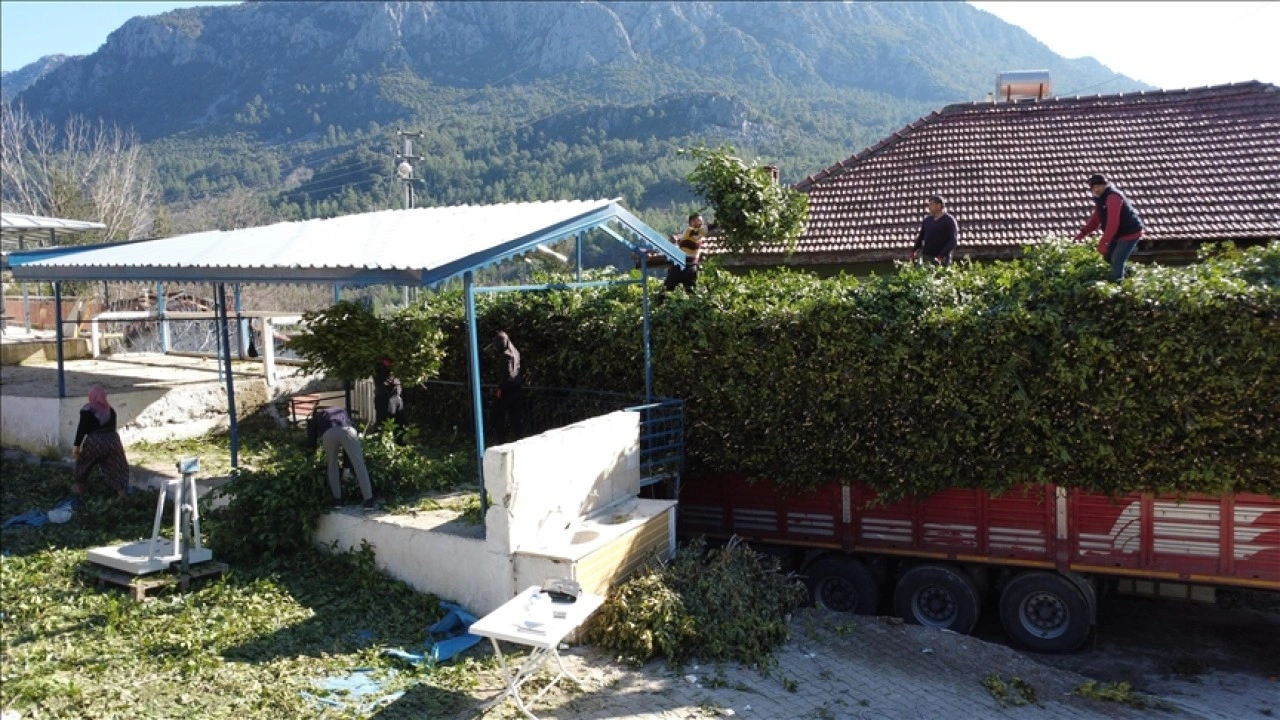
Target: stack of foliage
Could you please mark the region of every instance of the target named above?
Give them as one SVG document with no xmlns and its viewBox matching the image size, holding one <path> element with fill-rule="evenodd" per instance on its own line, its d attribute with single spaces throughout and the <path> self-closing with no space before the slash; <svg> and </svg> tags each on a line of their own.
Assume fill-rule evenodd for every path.
<svg viewBox="0 0 1280 720">
<path fill-rule="evenodd" d="M 1000 492 L 1022 484 L 1044 482 L 1108 493 L 1143 491 L 1220 494 L 1245 491 L 1280 494 L 1280 393 L 1274 392 L 1274 378 L 1280 377 L 1280 241 L 1245 251 L 1220 249 L 1194 266 L 1140 267 L 1121 285 L 1106 283 L 1107 267 L 1091 249 L 1061 243 L 1031 248 L 1021 261 L 947 268 L 907 267 L 888 277 L 822 279 L 782 269 L 739 277 L 711 269 L 693 297 L 678 293 L 652 311 L 652 355 L 655 393 L 684 399 L 690 471 L 738 472 L 772 480 L 787 491 L 802 491 L 833 480 L 865 483 L 891 499 L 957 486 Z M 505 328 L 520 349 L 526 370 L 538 385 L 642 393 L 644 387 L 640 289 L 635 285 L 573 291 L 488 294 L 478 302 L 480 338 Z M 427 297 L 425 312 L 444 333 L 442 379 L 467 382 L 462 299 L 454 292 Z M 485 357 L 480 371 L 497 376 L 497 359 Z"/>
<path fill-rule="evenodd" d="M 700 538 L 680 548 L 669 566 L 654 565 L 613 589 L 590 629 L 590 641 L 616 654 L 618 660 L 638 666 L 659 655 L 676 664 L 695 658 L 710 661 L 734 661 L 762 667 L 769 663 L 774 648 L 788 640 L 787 617 L 809 597 L 803 585 L 793 576 L 779 574 L 777 559 L 755 552 L 734 538 L 725 546 L 709 550 Z"/>
</svg>

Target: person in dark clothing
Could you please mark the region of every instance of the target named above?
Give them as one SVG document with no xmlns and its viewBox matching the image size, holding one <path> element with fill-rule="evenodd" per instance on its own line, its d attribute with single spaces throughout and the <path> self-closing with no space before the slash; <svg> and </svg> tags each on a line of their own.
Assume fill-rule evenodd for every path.
<svg viewBox="0 0 1280 720">
<path fill-rule="evenodd" d="M 374 378 L 374 390 L 376 409 L 375 428 L 379 428 L 389 419 L 393 419 L 397 430 L 397 439 L 402 433 L 405 423 L 401 381 L 394 374 L 392 370 L 392 361 L 388 358 L 383 358 L 375 369 Z"/>
<path fill-rule="evenodd" d="M 523 432 L 524 392 L 520 353 L 507 334 L 499 331 L 495 339 L 495 347 L 503 356 L 503 367 L 497 392 L 497 401 L 495 409 L 495 430 L 496 438 L 499 443 L 511 442 L 519 438 Z"/>
<path fill-rule="evenodd" d="M 119 497 L 124 497 L 127 493 L 130 476 L 129 466 L 117 428 L 117 413 L 108 402 L 105 387 L 95 383 L 90 389 L 87 396 L 88 401 L 81 409 L 73 449 L 75 463 L 73 493 L 78 496 L 83 494 L 88 476 L 95 467 L 99 467 L 107 485 L 116 491 Z"/>
<path fill-rule="evenodd" d="M 958 224 L 953 216 L 945 212 L 945 203 L 939 195 L 928 197 L 927 203 L 929 214 L 923 221 L 909 259 L 914 262 L 919 254 L 925 263 L 931 262 L 946 266 L 951 264 L 952 255 L 958 244 Z"/>
<path fill-rule="evenodd" d="M 318 443 L 323 445 L 328 464 L 328 480 L 332 494 L 334 509 L 341 509 L 343 505 L 339 468 L 341 451 L 345 454 L 356 474 L 364 501 L 363 506 L 366 510 L 374 508 L 374 503 L 370 478 L 364 461 L 361 444 L 353 421 L 345 409 L 334 407 L 317 407 L 307 420 L 307 447 L 313 453 Z"/>
<path fill-rule="evenodd" d="M 1103 231 L 1096 249 L 1111 265 L 1111 280 L 1118 283 L 1124 278 L 1126 261 L 1135 249 L 1144 232 L 1144 225 L 1140 217 L 1126 198 L 1112 187 L 1107 179 L 1101 173 L 1089 177 L 1088 183 L 1094 198 L 1095 209 L 1084 226 L 1074 238 L 1074 242 L 1079 242 L 1100 227 Z"/>
</svg>

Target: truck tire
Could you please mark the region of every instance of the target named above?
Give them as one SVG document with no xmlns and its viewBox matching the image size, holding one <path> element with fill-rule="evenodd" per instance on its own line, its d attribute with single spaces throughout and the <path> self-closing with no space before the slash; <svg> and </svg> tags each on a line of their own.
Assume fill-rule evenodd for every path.
<svg viewBox="0 0 1280 720">
<path fill-rule="evenodd" d="M 879 594 L 879 585 L 872 573 L 857 559 L 849 556 L 829 555 L 817 561 L 806 570 L 807 584 L 815 606 L 833 611 L 857 614 L 874 614 L 877 610 Z"/>
<path fill-rule="evenodd" d="M 981 613 L 981 596 L 974 582 L 964 570 L 952 566 L 937 564 L 922 564 L 910 568 L 899 578 L 894 591 L 894 613 L 910 623 L 967 634 L 972 631 Z"/>
<path fill-rule="evenodd" d="M 1069 652 L 1079 647 L 1088 637 L 1091 627 L 1090 615 L 1087 602 L 1080 590 L 1066 578 L 1051 572 L 1029 572 L 1017 576 L 1004 587 L 1000 600 L 1000 619 L 1005 630 L 1014 641 L 1034 651 L 1053 653 Z"/>
</svg>

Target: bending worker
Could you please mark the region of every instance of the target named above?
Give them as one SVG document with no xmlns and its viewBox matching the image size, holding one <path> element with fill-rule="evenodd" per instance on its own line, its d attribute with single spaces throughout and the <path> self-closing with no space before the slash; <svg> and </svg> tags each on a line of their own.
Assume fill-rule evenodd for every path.
<svg viewBox="0 0 1280 720">
<path fill-rule="evenodd" d="M 356 474 L 364 501 L 362 506 L 366 510 L 373 509 L 374 504 L 370 478 L 364 461 L 361 444 L 353 421 L 345 409 L 338 407 L 316 408 L 308 419 L 308 447 L 313 453 L 319 441 L 323 446 L 328 463 L 328 480 L 333 497 L 333 509 L 341 509 L 343 505 L 341 482 L 339 471 L 339 452 L 344 452 Z"/>
</svg>

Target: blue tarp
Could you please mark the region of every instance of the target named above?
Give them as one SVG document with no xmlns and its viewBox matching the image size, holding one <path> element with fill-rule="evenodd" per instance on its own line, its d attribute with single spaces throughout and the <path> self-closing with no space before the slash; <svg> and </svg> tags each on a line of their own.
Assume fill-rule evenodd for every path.
<svg viewBox="0 0 1280 720">
<path fill-rule="evenodd" d="M 350 709 L 362 714 L 368 714 L 380 707 L 391 703 L 403 696 L 404 691 L 379 696 L 367 701 L 363 700 L 368 696 L 382 693 L 382 683 L 374 677 L 372 668 L 358 668 L 343 676 L 331 676 L 316 684 L 319 689 L 325 691 L 326 695 L 318 695 L 304 691 L 300 692 L 300 696 L 317 704 L 341 710 Z M 387 680 L 395 677 L 395 670 L 389 670 Z"/>
<path fill-rule="evenodd" d="M 424 645 L 428 651 L 421 654 L 409 652 L 398 648 L 384 650 L 383 654 L 401 659 L 416 665 L 423 663 L 436 664 L 447 661 L 479 643 L 481 638 L 468 632 L 471 625 L 478 619 L 459 605 L 443 601 L 439 604 L 449 611 L 445 616 L 428 628 L 428 640 Z"/>
<path fill-rule="evenodd" d="M 43 526 L 49 522 L 51 512 L 59 513 L 65 511 L 72 511 L 80 504 L 76 498 L 70 498 L 60 502 L 48 511 L 33 509 L 21 514 L 6 519 L 0 527 L 4 529 L 17 526 L 26 525 L 33 527 Z"/>
</svg>

